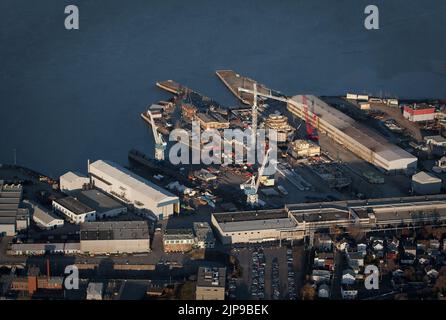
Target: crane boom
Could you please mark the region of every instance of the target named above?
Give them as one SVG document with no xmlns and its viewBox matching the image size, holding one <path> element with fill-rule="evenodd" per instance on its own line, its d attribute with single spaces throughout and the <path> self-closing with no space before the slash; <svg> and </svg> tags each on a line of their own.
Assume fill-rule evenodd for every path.
<svg viewBox="0 0 446 320">
<path fill-rule="evenodd" d="M 153 115 L 149 109 L 147 112 L 148 117 L 151 124 L 152 132 L 154 137 L 155 143 L 155 159 L 160 161 L 164 160 L 164 152 L 166 148 L 167 144 L 164 140 L 162 134 L 158 132 L 156 124 L 154 120 Z"/>
<path fill-rule="evenodd" d="M 259 168 L 256 185 L 255 186 L 255 190 L 257 191 L 259 187 L 261 178 L 263 175 L 264 170 L 270 154 L 272 150 L 270 147 L 266 153 L 263 160 L 261 167 Z"/>
</svg>

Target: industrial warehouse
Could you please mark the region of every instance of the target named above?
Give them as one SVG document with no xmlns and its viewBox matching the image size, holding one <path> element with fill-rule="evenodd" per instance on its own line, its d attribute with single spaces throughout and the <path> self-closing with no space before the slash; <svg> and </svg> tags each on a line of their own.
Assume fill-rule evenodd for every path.
<svg viewBox="0 0 446 320">
<path fill-rule="evenodd" d="M 23 189 L 21 185 L 4 184 L 4 180 L 0 180 L 0 236 L 5 235 L 10 236 L 14 236 L 18 231 L 23 230 L 27 228 L 29 224 L 29 213 L 27 209 L 19 207 L 22 199 L 22 195 Z"/>
<path fill-rule="evenodd" d="M 110 161 L 99 160 L 89 165 L 89 172 L 92 184 L 96 187 L 112 195 L 128 205 L 132 204 L 139 213 L 150 215 L 152 213 L 160 220 L 166 218 L 179 211 L 179 198 L 166 190 L 156 185 L 149 181 L 145 180 L 126 169 Z"/>
<path fill-rule="evenodd" d="M 283 209 L 254 211 L 250 212 L 216 213 L 212 215 L 212 223 L 221 241 L 226 244 L 249 243 L 267 242 L 285 240 L 298 240 L 311 236 L 314 232 L 333 226 L 359 226 L 367 230 L 389 226 L 414 225 L 435 220 L 439 222 L 446 221 L 446 195 L 436 195 L 425 197 L 418 197 L 379 199 L 363 201 L 358 200 L 354 201 L 288 205 Z"/>
<path fill-rule="evenodd" d="M 94 222 L 82 224 L 80 232 L 80 248 L 81 252 L 93 254 L 120 253 L 141 253 L 150 251 L 150 244 L 148 223 L 145 221 L 114 221 L 112 222 Z"/>
<path fill-rule="evenodd" d="M 338 143 L 344 146 L 361 158 L 370 163 L 386 171 L 415 171 L 417 164 L 417 158 L 399 147 L 390 143 L 383 137 L 359 123 L 345 114 L 330 106 L 316 96 L 310 95 L 306 96 L 310 106 L 307 111 L 311 119 L 316 116 L 315 127 L 317 128 Z M 290 112 L 302 119 L 306 119 L 304 109 L 307 105 L 304 101 L 304 96 L 299 95 L 291 98 L 288 104 L 288 108 Z"/>
</svg>

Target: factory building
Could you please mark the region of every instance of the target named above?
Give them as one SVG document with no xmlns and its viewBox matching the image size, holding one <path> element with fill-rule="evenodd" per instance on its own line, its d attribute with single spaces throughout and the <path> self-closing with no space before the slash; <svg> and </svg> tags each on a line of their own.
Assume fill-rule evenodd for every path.
<svg viewBox="0 0 446 320">
<path fill-rule="evenodd" d="M 309 106 L 308 115 L 312 120 L 314 114 L 318 117 L 315 125 L 318 130 L 326 134 L 336 142 L 344 146 L 359 157 L 385 171 L 415 171 L 417 163 L 417 158 L 399 147 L 390 143 L 382 136 L 361 124 L 340 111 L 332 107 L 317 97 L 312 95 L 307 97 Z M 303 98 L 300 94 L 291 98 L 292 103 L 288 102 L 288 109 L 291 113 L 300 118 L 305 120 L 306 116 L 304 111 Z"/>
<path fill-rule="evenodd" d="M 90 222 L 82 224 L 80 230 L 80 249 L 82 253 L 97 254 L 115 253 L 118 254 L 126 253 L 130 254 L 137 253 L 145 253 L 150 251 L 150 244 L 149 227 L 147 221 L 111 221 L 109 222 Z"/>
<path fill-rule="evenodd" d="M 313 203 L 306 203 L 287 205 L 284 209 L 251 211 L 228 213 L 214 213 L 211 218 L 216 234 L 223 244 L 266 242 L 281 240 L 294 240 L 312 236 L 317 230 L 325 230 L 332 226 L 339 226 L 343 227 L 356 226 L 368 230 L 385 227 L 406 225 L 406 226 L 435 221 L 442 222 L 446 221 L 446 195 L 432 195 L 428 196 L 416 196 L 400 198 L 391 198 Z"/>
<path fill-rule="evenodd" d="M 212 224 L 216 230 L 221 242 L 224 244 L 247 243 L 257 243 L 273 241 L 299 239 L 303 238 L 304 232 L 298 230 L 298 224 L 295 218 L 290 214 L 283 210 L 267 210 L 263 211 L 252 211 L 229 213 L 216 213 L 212 215 Z"/>
<path fill-rule="evenodd" d="M 59 178 L 60 188 L 61 191 L 68 195 L 72 195 L 72 193 L 76 191 L 81 190 L 87 186 L 90 182 L 89 178 L 79 173 L 70 171 L 63 175 Z"/>
<path fill-rule="evenodd" d="M 194 222 L 193 227 L 195 235 L 195 245 L 199 248 L 203 249 L 214 248 L 215 246 L 215 237 L 212 230 L 210 226 L 207 222 Z"/>
<path fill-rule="evenodd" d="M 29 211 L 25 208 L 19 208 L 21 202 L 22 196 L 22 185 L 5 184 L 2 179 L 0 182 L 0 236 L 6 235 L 7 236 L 15 236 L 18 231 L 28 228 L 29 224 Z"/>
<path fill-rule="evenodd" d="M 137 212 L 148 216 L 154 218 L 153 215 L 160 220 L 167 218 L 173 214 L 179 212 L 180 203 L 179 198 L 166 190 L 138 176 L 126 169 L 110 161 L 99 160 L 89 165 L 89 172 L 93 185 L 130 206 L 134 207 Z"/>
<path fill-rule="evenodd" d="M 414 105 L 404 106 L 403 116 L 410 121 L 415 122 L 420 122 L 433 121 L 435 118 L 435 107 L 430 106 L 425 104 L 419 105 Z"/>
<path fill-rule="evenodd" d="M 311 141 L 307 140 L 296 140 L 291 143 L 290 150 L 291 155 L 295 158 L 304 158 L 320 156 L 321 151 L 320 146 Z"/>
<path fill-rule="evenodd" d="M 442 180 L 432 174 L 422 171 L 412 176 L 412 190 L 415 194 L 419 195 L 423 195 L 436 194 L 440 193 L 442 184 Z"/>
<path fill-rule="evenodd" d="M 198 271 L 196 290 L 196 300 L 225 300 L 226 275 L 226 268 L 214 268 L 200 267 Z"/>
<path fill-rule="evenodd" d="M 101 191 L 94 189 L 90 190 L 82 191 L 77 194 L 77 199 L 84 204 L 93 209 L 96 213 L 96 219 L 101 219 L 115 217 L 123 213 L 127 213 L 127 208 L 117 201 L 111 197 L 107 195 Z"/>
<path fill-rule="evenodd" d="M 63 226 L 64 224 L 64 220 L 57 217 L 55 215 L 36 204 L 32 205 L 33 210 L 32 217 L 33 221 L 41 228 L 46 229 L 51 229 Z"/>
<path fill-rule="evenodd" d="M 194 232 L 190 229 L 166 229 L 163 235 L 163 244 L 165 252 L 186 252 L 190 251 L 194 247 L 195 241 Z"/>
<path fill-rule="evenodd" d="M 80 223 L 95 221 L 96 219 L 96 211 L 70 195 L 69 197 L 53 200 L 52 205 L 54 211 L 61 213 L 66 216 L 69 221 L 75 224 L 82 224 Z"/>
</svg>

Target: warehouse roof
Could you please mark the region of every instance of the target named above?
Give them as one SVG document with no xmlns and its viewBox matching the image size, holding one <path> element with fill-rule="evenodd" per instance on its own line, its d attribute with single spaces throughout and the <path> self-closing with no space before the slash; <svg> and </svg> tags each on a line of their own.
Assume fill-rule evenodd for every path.
<svg viewBox="0 0 446 320">
<path fill-rule="evenodd" d="M 110 176 L 119 181 L 130 189 L 132 189 L 146 196 L 149 196 L 153 201 L 158 202 L 165 202 L 174 200 L 179 198 L 161 187 L 153 183 L 142 178 L 117 164 L 111 161 L 98 160 L 90 165 L 92 167 L 106 175 Z"/>
<path fill-rule="evenodd" d="M 250 231 L 255 230 L 278 229 L 289 229 L 297 226 L 296 220 L 290 216 L 285 210 L 276 210 L 272 211 L 268 210 L 262 211 L 255 211 L 231 213 L 223 213 L 213 214 L 223 232 L 227 232 Z"/>
<path fill-rule="evenodd" d="M 85 204 L 99 213 L 105 212 L 114 209 L 121 208 L 124 206 L 101 191 L 95 189 L 91 189 L 93 190 L 81 191 L 77 196 L 78 200 Z"/>
<path fill-rule="evenodd" d="M 193 239 L 194 237 L 194 235 L 192 229 L 191 229 L 185 228 L 187 229 L 166 229 L 164 234 L 163 239 L 165 240 L 170 239 L 168 240 L 181 239 L 187 238 L 188 239 Z"/>
<path fill-rule="evenodd" d="M 11 250 L 14 251 L 54 251 L 67 251 L 80 250 L 80 242 L 67 242 L 65 243 L 19 243 L 11 244 Z"/>
<path fill-rule="evenodd" d="M 4 180 L 0 180 L 0 224 L 8 225 L 15 224 L 17 219 L 19 215 L 19 207 L 21 199 L 22 191 L 22 185 L 4 184 Z"/>
<path fill-rule="evenodd" d="M 228 222 L 247 221 L 251 221 L 269 219 L 276 219 L 287 218 L 288 214 L 285 210 L 281 209 L 277 209 L 275 210 L 249 211 L 245 211 L 229 213 L 215 213 L 214 216 L 216 220 L 220 223 Z"/>
<path fill-rule="evenodd" d="M 427 173 L 423 171 L 420 172 L 412 176 L 412 181 L 422 184 L 435 183 L 441 183 L 441 179 L 429 173 Z"/>
<path fill-rule="evenodd" d="M 360 144 L 373 151 L 389 162 L 404 159 L 417 160 L 417 158 L 401 148 L 395 145 L 390 143 L 383 137 L 376 132 L 368 128 L 340 111 L 329 105 L 317 97 L 312 95 L 307 95 L 309 110 L 317 115 L 319 119 L 324 121 L 358 142 Z M 301 103 L 303 102 L 301 94 L 290 98 L 294 101 Z"/>
<path fill-rule="evenodd" d="M 80 236 L 81 241 L 90 240 L 128 240 L 149 239 L 149 229 L 147 221 L 112 221 L 108 222 L 88 222 L 81 225 Z"/>
<path fill-rule="evenodd" d="M 45 211 L 45 210 L 38 206 L 34 206 L 34 208 L 33 217 L 36 218 L 41 221 L 45 224 L 49 224 L 55 220 L 63 220 L 54 216 L 49 212 Z"/>
<path fill-rule="evenodd" d="M 55 200 L 53 201 L 55 202 L 77 215 L 89 213 L 94 211 L 94 209 L 93 209 L 81 202 L 75 198 L 70 196 L 70 197 L 63 198 Z"/>
<path fill-rule="evenodd" d="M 70 182 L 74 182 L 79 179 L 88 179 L 86 176 L 80 173 L 76 172 L 69 171 L 60 177 L 62 180 L 62 178 Z"/>
</svg>

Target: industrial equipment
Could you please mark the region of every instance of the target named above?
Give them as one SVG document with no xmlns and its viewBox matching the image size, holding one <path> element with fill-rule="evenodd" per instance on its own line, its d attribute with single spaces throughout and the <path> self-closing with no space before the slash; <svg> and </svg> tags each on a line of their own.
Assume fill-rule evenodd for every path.
<svg viewBox="0 0 446 320">
<path fill-rule="evenodd" d="M 258 195 L 258 189 L 260 184 L 261 178 L 263 175 L 264 170 L 269 157 L 269 155 L 272 149 L 268 149 L 268 150 L 265 155 L 261 166 L 258 171 L 257 177 L 253 175 L 248 181 L 243 184 L 240 185 L 240 187 L 245 193 L 247 197 L 247 204 L 253 207 L 257 206 L 259 202 Z"/>
<path fill-rule="evenodd" d="M 147 113 L 152 129 L 153 134 L 155 141 L 155 159 L 159 161 L 163 161 L 165 159 L 165 155 L 164 154 L 167 144 L 164 140 L 162 135 L 158 130 L 152 114 L 150 110 L 148 110 Z"/>
</svg>

